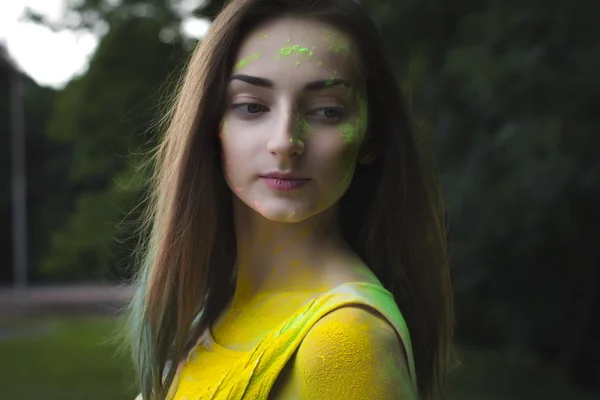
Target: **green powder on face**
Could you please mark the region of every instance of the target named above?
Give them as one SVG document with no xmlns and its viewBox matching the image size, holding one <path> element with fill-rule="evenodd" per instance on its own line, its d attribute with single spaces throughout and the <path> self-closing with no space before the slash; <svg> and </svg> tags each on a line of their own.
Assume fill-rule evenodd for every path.
<svg viewBox="0 0 600 400">
<path fill-rule="evenodd" d="M 300 48 L 298 49 L 298 53 L 310 56 L 314 55 L 313 54 L 313 50 L 316 48 L 314 47 L 310 50 L 307 48 Z"/>
<path fill-rule="evenodd" d="M 338 125 L 338 129 L 342 132 L 342 136 L 347 143 L 351 143 L 356 139 L 357 135 L 357 131 L 356 126 L 349 122 L 343 122 Z"/>
<path fill-rule="evenodd" d="M 223 118 L 221 122 L 220 133 L 220 137 L 225 137 L 227 134 L 227 119 Z"/>
<path fill-rule="evenodd" d="M 359 114 L 357 122 L 357 127 L 360 132 L 365 132 L 367 128 L 368 124 L 368 105 L 366 97 L 366 94 L 364 94 L 359 91 L 355 94 L 357 94 L 357 98 L 358 108 Z"/>
<path fill-rule="evenodd" d="M 302 140 L 307 137 L 310 132 L 311 127 L 304 116 L 298 115 L 295 117 L 293 129 L 294 135 L 297 139 L 295 140 Z"/>
<path fill-rule="evenodd" d="M 349 122 L 343 122 L 337 125 L 338 129 L 341 133 L 346 143 L 350 143 L 354 142 L 366 131 L 368 120 L 368 111 L 367 102 L 365 98 L 362 94 L 357 92 L 358 115 L 356 118 L 355 123 Z"/>
<path fill-rule="evenodd" d="M 333 52 L 347 56 L 350 50 L 350 46 L 349 42 L 346 38 L 342 37 L 338 34 L 333 32 L 327 32 L 324 40 L 327 44 L 329 49 Z"/>
<path fill-rule="evenodd" d="M 268 38 L 268 36 L 269 35 L 265 34 L 263 36 L 264 39 Z"/>
<path fill-rule="evenodd" d="M 301 47 L 298 45 L 294 45 L 292 46 L 284 47 L 280 49 L 279 56 L 288 56 L 295 52 L 299 54 L 301 54 L 309 56 L 309 57 L 313 55 L 313 51 L 306 48 Z"/>
<path fill-rule="evenodd" d="M 255 53 L 250 56 L 246 57 L 241 60 L 235 65 L 234 70 L 238 70 L 238 69 L 243 67 L 247 65 L 251 62 L 261 57 L 261 54 L 259 53 Z"/>
<path fill-rule="evenodd" d="M 325 86 L 326 84 L 326 87 L 331 85 L 333 84 L 335 79 L 336 79 L 337 71 L 334 71 L 333 74 L 334 76 L 326 81 Z"/>
<path fill-rule="evenodd" d="M 296 66 L 299 66 L 301 63 L 302 62 L 298 62 L 297 61 Z"/>
<path fill-rule="evenodd" d="M 346 55 L 349 53 L 349 47 L 347 42 L 337 41 L 335 41 L 330 44 L 329 49 L 332 51 L 336 53 L 340 53 Z"/>
</svg>

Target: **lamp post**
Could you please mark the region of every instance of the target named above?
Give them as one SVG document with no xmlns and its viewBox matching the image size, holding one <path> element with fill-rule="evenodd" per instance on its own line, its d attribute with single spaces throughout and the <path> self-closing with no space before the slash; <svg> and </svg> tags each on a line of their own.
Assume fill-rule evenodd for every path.
<svg viewBox="0 0 600 400">
<path fill-rule="evenodd" d="M 5 47 L 0 42 L 0 68 L 8 73 L 10 89 L 10 109 L 9 113 L 10 119 L 11 143 L 11 165 L 12 183 L 11 190 L 12 205 L 11 210 L 12 218 L 13 277 L 14 289 L 18 292 L 24 293 L 27 285 L 27 209 L 25 149 L 24 108 L 24 87 L 23 76 L 17 65 L 11 60 Z"/>
</svg>

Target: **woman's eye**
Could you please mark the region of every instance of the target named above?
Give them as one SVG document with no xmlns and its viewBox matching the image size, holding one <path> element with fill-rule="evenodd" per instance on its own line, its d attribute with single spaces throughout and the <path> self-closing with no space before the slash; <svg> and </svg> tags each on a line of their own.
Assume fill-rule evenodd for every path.
<svg viewBox="0 0 600 400">
<path fill-rule="evenodd" d="M 266 107 L 260 104 L 256 103 L 239 103 L 237 104 L 233 104 L 232 107 L 233 109 L 242 113 L 243 114 L 256 114 L 267 109 Z"/>
<path fill-rule="evenodd" d="M 324 107 L 316 110 L 315 114 L 321 115 L 325 117 L 326 119 L 337 120 L 341 119 L 344 115 L 344 108 L 342 107 Z"/>
</svg>

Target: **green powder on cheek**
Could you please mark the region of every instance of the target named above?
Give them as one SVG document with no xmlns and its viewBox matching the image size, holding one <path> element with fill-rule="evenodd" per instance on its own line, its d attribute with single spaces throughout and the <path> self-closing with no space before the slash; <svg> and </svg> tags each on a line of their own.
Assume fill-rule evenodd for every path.
<svg viewBox="0 0 600 400">
<path fill-rule="evenodd" d="M 221 122 L 220 133 L 220 135 L 219 135 L 221 138 L 226 137 L 227 133 L 227 119 L 223 118 Z"/>
<path fill-rule="evenodd" d="M 346 142 L 347 143 L 351 143 L 355 141 L 357 137 L 357 131 L 355 125 L 349 122 L 343 122 L 338 125 L 338 129 L 342 134 L 342 136 Z"/>
<path fill-rule="evenodd" d="M 368 124 L 368 105 L 366 97 L 366 94 L 360 93 L 362 92 L 357 92 L 357 99 L 359 115 L 357 121 L 357 129 L 361 132 L 365 132 L 367 128 Z"/>
<path fill-rule="evenodd" d="M 348 122 L 348 121 L 338 124 L 338 129 L 342 134 L 342 136 L 347 143 L 352 143 L 358 140 L 360 136 L 364 134 L 366 131 L 368 123 L 368 105 L 365 97 L 361 92 L 356 92 L 356 99 L 358 107 L 358 115 L 356 118 L 355 123 Z"/>
</svg>

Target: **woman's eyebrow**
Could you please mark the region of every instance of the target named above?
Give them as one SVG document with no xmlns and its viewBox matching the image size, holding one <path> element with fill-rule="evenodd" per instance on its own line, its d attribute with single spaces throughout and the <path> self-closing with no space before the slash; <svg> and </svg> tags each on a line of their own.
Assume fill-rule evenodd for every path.
<svg viewBox="0 0 600 400">
<path fill-rule="evenodd" d="M 336 86 L 340 86 L 351 87 L 349 83 L 343 79 L 337 78 L 333 78 L 331 79 L 314 81 L 306 84 L 303 89 L 305 91 L 315 91 Z M 272 89 L 275 85 L 270 79 L 253 76 L 241 74 L 236 74 L 231 77 L 231 81 L 235 80 L 239 80 L 255 86 L 267 88 Z"/>
</svg>

